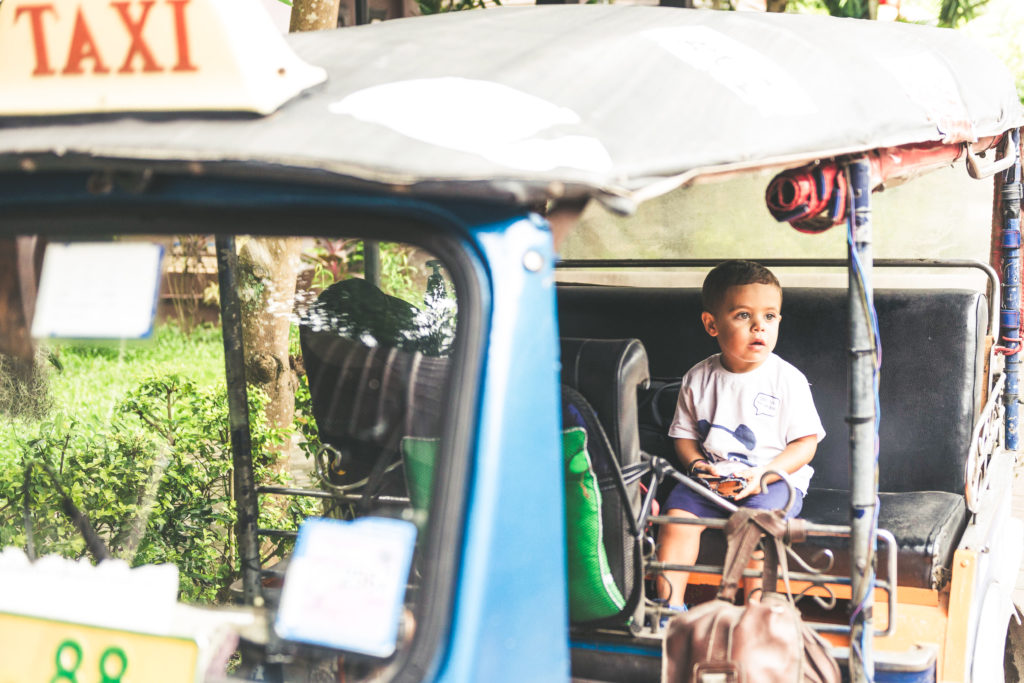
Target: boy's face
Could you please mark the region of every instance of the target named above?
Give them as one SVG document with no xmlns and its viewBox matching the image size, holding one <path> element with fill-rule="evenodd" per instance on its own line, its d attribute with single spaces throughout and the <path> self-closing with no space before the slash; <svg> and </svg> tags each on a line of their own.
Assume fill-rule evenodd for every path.
<svg viewBox="0 0 1024 683">
<path fill-rule="evenodd" d="M 716 338 L 722 352 L 721 360 L 724 367 L 731 372 L 742 373 L 756 369 L 765 361 L 776 345 L 781 317 L 781 293 L 777 287 L 764 284 L 749 284 L 729 287 L 718 310 L 714 314 L 707 312 L 702 313 L 702 321 L 708 334 Z"/>
</svg>

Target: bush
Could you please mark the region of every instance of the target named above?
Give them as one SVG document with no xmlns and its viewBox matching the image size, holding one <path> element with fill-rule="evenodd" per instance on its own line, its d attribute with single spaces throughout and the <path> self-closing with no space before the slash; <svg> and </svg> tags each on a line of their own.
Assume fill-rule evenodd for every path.
<svg viewBox="0 0 1024 683">
<path fill-rule="evenodd" d="M 39 352 L 33 362 L 0 353 L 0 415 L 11 418 L 37 419 L 49 409 L 50 399 L 47 356 L 47 352 Z"/>
<path fill-rule="evenodd" d="M 180 570 L 182 600 L 203 602 L 226 601 L 230 584 L 240 575 L 233 524 L 235 517 L 227 403 L 225 387 L 201 388 L 182 375 L 172 374 L 143 381 L 121 399 L 112 422 L 68 420 L 60 415 L 38 425 L 28 437 L 18 437 L 19 447 L 13 458 L 0 464 L 0 499 L 8 502 L 0 511 L 0 543 L 25 547 L 28 541 L 20 503 L 26 500 L 26 470 L 28 501 L 32 511 L 32 541 L 37 553 L 81 557 L 86 553 L 85 541 L 64 512 L 54 481 L 46 472 L 45 463 L 80 510 L 84 511 L 112 554 L 136 564 L 173 562 Z M 274 450 L 289 434 L 269 427 L 262 415 L 267 398 L 261 392 L 249 389 L 249 410 L 257 481 L 283 483 L 285 476 L 269 468 Z M 307 500 L 294 500 L 284 510 L 262 514 L 260 525 L 294 529 L 313 508 Z M 282 554 L 287 548 L 280 543 L 263 549 L 270 556 Z"/>
</svg>

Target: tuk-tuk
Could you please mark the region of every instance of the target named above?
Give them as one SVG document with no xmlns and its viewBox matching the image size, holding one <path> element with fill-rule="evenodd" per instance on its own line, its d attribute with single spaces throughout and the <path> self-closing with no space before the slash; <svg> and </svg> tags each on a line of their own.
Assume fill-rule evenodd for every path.
<svg viewBox="0 0 1024 683">
<path fill-rule="evenodd" d="M 0 460 L 1 556 L 0 681 L 658 681 L 663 673 L 664 610 L 651 587 L 663 571 L 690 570 L 687 603 L 713 599 L 723 566 L 722 522 L 707 522 L 697 563 L 683 568 L 657 560 L 658 528 L 679 522 L 656 509 L 672 485 L 690 486 L 666 436 L 681 375 L 716 349 L 700 327 L 700 277 L 723 258 L 753 258 L 778 271 L 786 291 L 778 353 L 807 374 L 825 430 L 804 504 L 807 540 L 789 546 L 793 598 L 851 681 L 975 681 L 1017 680 L 1014 590 L 1024 535 L 1009 506 L 1019 443 L 1021 105 L 1005 67 L 956 31 L 824 17 L 604 5 L 497 8 L 280 37 L 256 6 L 241 13 L 226 0 L 1 2 L 0 14 Z M 572 428 L 567 401 L 589 418 Z"/>
</svg>

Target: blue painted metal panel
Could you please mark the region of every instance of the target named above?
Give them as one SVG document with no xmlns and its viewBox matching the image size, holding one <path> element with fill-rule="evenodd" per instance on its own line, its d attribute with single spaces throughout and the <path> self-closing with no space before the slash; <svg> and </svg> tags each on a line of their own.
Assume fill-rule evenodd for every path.
<svg viewBox="0 0 1024 683">
<path fill-rule="evenodd" d="M 874 679 L 875 683 L 935 683 L 936 679 L 936 674 L 934 666 L 932 666 L 926 670 L 917 672 L 905 671 L 885 671 L 877 670 Z"/>
<path fill-rule="evenodd" d="M 206 208 L 321 208 L 369 211 L 436 224 L 439 230 L 453 231 L 483 270 L 481 279 L 491 286 L 482 299 L 491 301 L 491 316 L 486 320 L 483 386 L 479 397 L 480 417 L 467 496 L 463 549 L 448 640 L 440 644 L 436 681 L 566 681 L 569 677 L 568 625 L 558 351 L 551 234 L 545 221 L 502 205 L 473 202 L 432 203 L 412 198 L 339 192 L 330 188 L 228 180 L 163 177 L 142 195 L 117 187 L 100 197 L 86 192 L 88 173 L 27 176 L 0 174 L 0 206 L 56 205 L 187 206 Z"/>
<path fill-rule="evenodd" d="M 442 670 L 441 681 L 566 681 L 569 676 L 562 469 L 558 389 L 559 375 L 550 232 L 539 221 L 523 218 L 481 228 L 474 234 L 491 276 L 492 319 L 490 323 L 475 469 L 471 480 L 462 572 L 459 581 L 449 657 Z"/>
</svg>

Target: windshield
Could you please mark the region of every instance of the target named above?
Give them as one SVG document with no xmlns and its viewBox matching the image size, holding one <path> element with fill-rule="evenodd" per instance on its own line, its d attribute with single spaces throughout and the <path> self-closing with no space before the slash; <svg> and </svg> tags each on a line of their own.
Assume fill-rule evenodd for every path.
<svg viewBox="0 0 1024 683">
<path fill-rule="evenodd" d="M 708 259 L 719 261 L 733 258 L 762 259 L 846 259 L 847 244 L 845 226 L 837 226 L 821 234 L 805 234 L 773 219 L 763 199 L 774 172 L 743 174 L 725 180 L 685 187 L 641 205 L 635 216 L 619 217 L 592 201 L 560 249 L 561 258 L 571 260 L 639 259 Z M 941 169 L 912 182 L 871 194 L 874 259 L 972 259 L 987 263 L 992 199 L 992 182 L 970 179 L 962 164 Z M 559 272 L 560 281 L 587 281 L 650 286 L 699 286 L 708 264 L 691 269 L 617 269 L 615 275 L 564 269 Z M 845 269 L 777 268 L 784 285 L 846 287 Z M 917 287 L 928 282 L 919 268 L 912 271 L 887 269 L 876 273 L 878 287 Z M 929 270 L 949 286 L 953 277 L 957 286 L 985 287 L 984 274 Z"/>
<path fill-rule="evenodd" d="M 0 371 L 0 540 L 9 567 L 13 558 L 119 559 L 128 565 L 176 566 L 169 602 L 147 594 L 148 613 L 132 600 L 111 608 L 104 624 L 182 636 L 181 604 L 204 607 L 261 606 L 240 645 L 224 654 L 224 671 L 251 676 L 282 636 L 291 640 L 287 665 L 303 672 L 326 670 L 332 680 L 375 680 L 397 669 L 428 630 L 414 625 L 448 609 L 436 558 L 457 552 L 434 544 L 442 518 L 434 492 L 444 455 L 453 448 L 446 435 L 461 392 L 455 385 L 465 316 L 446 247 L 419 243 L 409 225 L 392 230 L 414 236 L 410 241 L 374 241 L 341 233 L 300 237 L 220 236 L 205 233 L 92 235 L 72 241 L 52 235 L 2 239 L 0 253 L 11 261 L 32 253 L 40 278 L 29 354 L 6 327 Z M 311 516 L 330 520 L 328 535 L 311 533 L 297 550 L 296 533 Z M 219 283 L 230 260 L 234 284 L 227 296 Z M 289 581 L 289 570 L 301 561 L 304 580 Z M 238 325 L 221 316 L 221 307 L 238 311 Z M 18 607 L 0 602 L 0 614 Z M 153 625 L 153 613 L 169 616 Z"/>
</svg>

